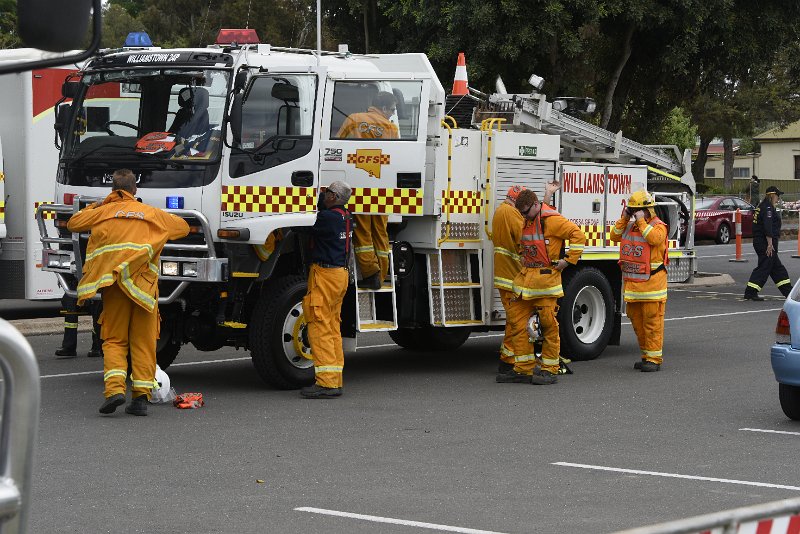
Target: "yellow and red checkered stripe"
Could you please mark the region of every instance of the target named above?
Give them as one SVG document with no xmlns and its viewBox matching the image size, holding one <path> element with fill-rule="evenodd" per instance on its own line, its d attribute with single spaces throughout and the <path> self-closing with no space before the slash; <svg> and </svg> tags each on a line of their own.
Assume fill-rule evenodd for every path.
<svg viewBox="0 0 800 534">
<path fill-rule="evenodd" d="M 381 165 L 386 165 L 390 164 L 390 154 L 380 154 L 378 157 L 378 161 L 371 160 L 371 163 Z M 354 164 L 358 163 L 359 153 L 351 153 L 347 155 L 347 164 Z M 376 156 L 369 156 L 374 158 Z M 363 154 L 361 157 L 364 158 Z"/>
<path fill-rule="evenodd" d="M 315 189 L 310 187 L 223 186 L 221 201 L 221 211 L 260 213 L 288 213 L 312 211 L 316 209 L 316 198 Z"/>
<path fill-rule="evenodd" d="M 4 200 L 0 200 L 0 223 L 4 222 L 5 212 L 5 204 Z"/>
<path fill-rule="evenodd" d="M 482 197 L 481 192 L 477 191 L 463 190 L 452 190 L 448 193 L 445 189 L 442 193 L 442 209 L 443 213 L 448 213 L 475 214 L 481 213 Z"/>
<path fill-rule="evenodd" d="M 42 202 L 34 202 L 34 219 L 39 206 L 45 204 L 53 204 L 53 202 L 51 201 L 46 201 Z M 51 211 L 47 212 L 43 212 L 43 218 L 46 219 L 55 219 L 55 212 Z"/>
<path fill-rule="evenodd" d="M 611 234 L 615 225 L 607 225 L 604 233 L 601 225 L 577 225 L 584 233 L 586 237 L 585 247 L 601 247 L 605 245 L 611 246 L 614 245 L 611 241 Z M 678 240 L 668 240 L 668 248 L 673 249 L 678 247 Z M 567 240 L 564 244 L 568 246 L 569 242 Z"/>
<path fill-rule="evenodd" d="M 348 210 L 354 213 L 387 214 L 421 215 L 423 210 L 422 203 L 423 199 L 422 190 L 418 189 L 396 188 L 354 188 L 347 206 Z"/>
</svg>

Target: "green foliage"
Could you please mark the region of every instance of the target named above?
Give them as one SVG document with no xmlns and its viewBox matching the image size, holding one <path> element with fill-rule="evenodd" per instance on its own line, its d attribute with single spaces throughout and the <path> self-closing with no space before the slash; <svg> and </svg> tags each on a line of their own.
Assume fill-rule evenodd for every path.
<svg viewBox="0 0 800 534">
<path fill-rule="evenodd" d="M 0 0 L 0 48 L 13 48 L 22 46 L 17 30 L 16 0 Z"/>
<path fill-rule="evenodd" d="M 694 147 L 696 143 L 697 130 L 697 126 L 693 125 L 689 116 L 681 107 L 676 107 L 671 110 L 664 123 L 659 137 L 662 144 L 670 144 L 677 145 L 681 151 Z"/>
</svg>

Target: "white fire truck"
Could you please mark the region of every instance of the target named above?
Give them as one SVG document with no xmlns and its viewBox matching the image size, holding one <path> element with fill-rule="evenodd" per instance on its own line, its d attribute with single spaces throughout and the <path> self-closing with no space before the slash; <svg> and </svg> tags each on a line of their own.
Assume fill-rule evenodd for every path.
<svg viewBox="0 0 800 534">
<path fill-rule="evenodd" d="M 75 291 L 88 236 L 66 232 L 68 216 L 109 192 L 111 172 L 127 166 L 137 174 L 140 200 L 187 218 L 193 232 L 185 239 L 168 243 L 161 258 L 159 364 L 166 369 L 186 342 L 205 352 L 232 345 L 249 349 L 260 377 L 277 388 L 294 388 L 314 381 L 301 299 L 305 293 L 309 242 L 292 228 L 314 224 L 318 191 L 337 179 L 354 187 L 348 208 L 355 213 L 387 214 L 392 245 L 390 279 L 378 291 L 349 288 L 344 304 L 342 329 L 347 350 L 356 350 L 358 334 L 386 330 L 397 344 L 410 349 L 451 350 L 461 345 L 473 331 L 502 330 L 505 316 L 493 281 L 492 213 L 511 185 L 518 184 L 542 193 L 545 182 L 557 179 L 564 185 L 554 201 L 560 212 L 580 225 L 589 237 L 581 262 L 566 271 L 560 317 L 563 352 L 573 359 L 594 359 L 610 344 L 619 344 L 622 304 L 617 249 L 607 237 L 631 190 L 646 187 L 656 195 L 659 214 L 670 226 L 669 280 L 687 280 L 694 271 L 692 208 L 695 189 L 688 155 L 669 148 L 644 146 L 555 110 L 542 94 L 495 94 L 479 100 L 448 96 L 423 54 L 352 55 L 343 47 L 332 53 L 274 47 L 256 42 L 248 32 L 221 33 L 215 46 L 203 49 L 116 51 L 88 61 L 79 78 L 64 84 L 64 95 L 74 99 L 63 112 L 62 145 L 57 176 L 55 204 L 40 207 L 39 214 L 56 213 L 57 235 L 42 229 L 44 270 L 56 273 L 69 293 Z M 364 111 L 380 90 L 396 95 L 399 140 L 338 138 L 339 127 L 350 114 Z M 191 118 L 181 117 L 181 109 L 191 109 Z"/>
<path fill-rule="evenodd" d="M 61 97 L 61 87 L 67 75 L 78 71 L 78 65 L 59 66 L 0 76 L 0 92 L 3 96 L 3 110 L 0 114 L 0 137 L 3 143 L 0 152 L 0 169 L 5 175 L 0 180 L 0 298 L 27 299 L 59 299 L 63 293 L 56 276 L 42 270 L 42 245 L 36 219 L 36 209 L 40 204 L 53 202 L 54 187 L 53 174 L 58 167 L 59 151 L 54 145 L 54 105 Z M 60 57 L 65 54 L 48 53 L 32 49 L 0 50 L 0 65 L 4 66 L 29 61 Z M 53 220 L 47 219 L 43 224 L 53 232 Z"/>
</svg>

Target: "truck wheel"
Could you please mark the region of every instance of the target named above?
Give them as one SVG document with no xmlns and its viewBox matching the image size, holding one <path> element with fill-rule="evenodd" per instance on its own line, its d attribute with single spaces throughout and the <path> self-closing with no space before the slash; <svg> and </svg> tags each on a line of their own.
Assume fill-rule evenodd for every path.
<svg viewBox="0 0 800 534">
<path fill-rule="evenodd" d="M 284 276 L 265 287 L 254 309 L 249 325 L 251 355 L 254 366 L 261 379 L 278 389 L 295 389 L 312 384 L 314 380 L 314 372 L 313 361 L 303 355 L 310 356 L 311 350 L 307 335 L 307 324 L 303 315 L 302 300 L 307 291 L 306 279 L 299 276 Z"/>
<path fill-rule="evenodd" d="M 718 228 L 715 241 L 719 244 L 729 244 L 731 237 L 731 233 L 730 226 L 726 223 L 722 222 Z"/>
<path fill-rule="evenodd" d="M 391 339 L 398 345 L 409 350 L 420 351 L 448 351 L 456 349 L 465 343 L 469 337 L 472 331 L 471 327 L 449 327 L 451 328 L 426 326 L 418 328 L 400 328 L 394 331 L 389 332 Z"/>
<path fill-rule="evenodd" d="M 787 384 L 779 383 L 779 398 L 782 410 L 786 416 L 793 420 L 800 420 L 800 387 Z"/>
<path fill-rule="evenodd" d="M 614 299 L 609 281 L 597 268 L 585 267 L 576 272 L 567 283 L 564 296 L 562 300 L 558 317 L 560 325 L 561 354 L 570 359 L 580 361 L 592 360 L 598 357 L 608 344 L 613 330 Z"/>
</svg>

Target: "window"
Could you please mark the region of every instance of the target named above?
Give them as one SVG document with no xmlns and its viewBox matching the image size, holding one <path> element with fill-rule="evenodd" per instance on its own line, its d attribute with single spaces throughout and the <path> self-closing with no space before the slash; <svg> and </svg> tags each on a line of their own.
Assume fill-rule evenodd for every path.
<svg viewBox="0 0 800 534">
<path fill-rule="evenodd" d="M 719 209 L 722 210 L 735 210 L 736 208 L 734 201 L 731 199 L 724 199 L 719 205 Z"/>
<path fill-rule="evenodd" d="M 422 81 L 338 81 L 334 88 L 330 135 L 330 139 L 352 139 L 384 141 L 389 140 L 418 140 L 419 120 Z"/>
<path fill-rule="evenodd" d="M 706 168 L 705 171 L 705 176 L 711 178 L 715 177 L 716 172 L 715 174 L 716 169 L 714 168 Z"/>
<path fill-rule="evenodd" d="M 736 178 L 749 178 L 751 174 L 750 171 L 749 167 L 734 167 L 733 170 L 733 177 Z"/>
<path fill-rule="evenodd" d="M 746 210 L 750 210 L 750 211 L 754 210 L 754 207 L 749 203 L 740 199 L 735 199 L 736 205 L 736 207 L 744 211 Z"/>
<path fill-rule="evenodd" d="M 316 77 L 309 75 L 270 75 L 256 77 L 245 92 L 242 107 L 242 124 L 241 143 L 232 150 L 230 162 L 230 176 L 236 178 L 274 167 L 299 158 L 309 153 L 313 145 L 313 130 L 316 89 Z"/>
<path fill-rule="evenodd" d="M 800 179 L 800 156 L 794 156 L 794 178 L 796 179 Z"/>
</svg>

